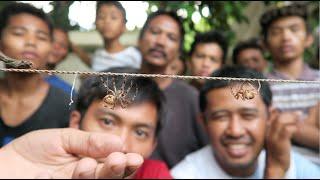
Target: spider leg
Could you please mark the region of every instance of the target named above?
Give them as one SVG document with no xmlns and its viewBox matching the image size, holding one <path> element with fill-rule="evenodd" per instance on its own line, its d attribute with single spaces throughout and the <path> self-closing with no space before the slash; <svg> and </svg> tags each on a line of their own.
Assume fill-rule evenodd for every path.
<svg viewBox="0 0 320 180">
<path fill-rule="evenodd" d="M 136 97 L 138 93 L 138 86 L 136 86 L 136 91 L 133 97 L 132 96 L 132 100 L 133 102 Z"/>
<path fill-rule="evenodd" d="M 126 80 L 127 78 L 124 74 L 123 78 L 124 78 L 122 83 L 121 90 L 123 92 L 125 92 L 124 88 L 125 89 Z"/>
<path fill-rule="evenodd" d="M 126 99 L 123 99 L 119 100 L 119 101 L 122 108 L 126 108 L 128 105 L 129 104 Z"/>
</svg>

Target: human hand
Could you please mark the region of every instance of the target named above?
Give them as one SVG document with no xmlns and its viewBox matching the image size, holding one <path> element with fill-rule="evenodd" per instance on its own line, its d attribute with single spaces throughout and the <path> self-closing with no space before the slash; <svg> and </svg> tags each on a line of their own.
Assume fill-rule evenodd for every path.
<svg viewBox="0 0 320 180">
<path fill-rule="evenodd" d="M 283 178 L 290 165 L 291 138 L 297 129 L 297 123 L 299 120 L 300 116 L 298 112 L 279 112 L 274 110 L 271 114 L 269 119 L 267 132 L 266 143 L 266 151 L 267 157 L 266 161 L 265 178 Z"/>
<path fill-rule="evenodd" d="M 31 132 L 15 140 L 0 150 L 0 178 L 123 178 L 131 175 L 143 164 L 143 159 L 140 155 L 132 153 L 125 154 L 121 152 L 122 148 L 122 142 L 119 137 L 107 134 L 91 133 L 73 129 L 50 129 Z"/>
</svg>

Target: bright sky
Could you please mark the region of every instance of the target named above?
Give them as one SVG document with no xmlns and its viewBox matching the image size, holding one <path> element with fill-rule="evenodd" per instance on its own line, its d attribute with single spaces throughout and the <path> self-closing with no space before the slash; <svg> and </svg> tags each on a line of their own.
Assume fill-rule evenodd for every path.
<svg viewBox="0 0 320 180">
<path fill-rule="evenodd" d="M 70 6 L 69 13 L 69 18 L 71 23 L 74 24 L 78 23 L 83 30 L 91 30 L 95 28 L 94 24 L 96 7 L 96 1 L 76 1 Z M 126 26 L 129 31 L 134 30 L 135 27 L 141 28 L 146 20 L 147 16 L 146 10 L 147 10 L 149 5 L 147 2 L 139 1 L 120 1 L 123 6 L 126 10 L 126 14 L 127 22 Z M 52 1 L 21 1 L 21 2 L 33 4 L 36 8 L 41 8 L 47 13 L 53 10 L 53 7 L 49 3 Z M 152 11 L 157 11 L 156 7 L 152 7 Z"/>
</svg>

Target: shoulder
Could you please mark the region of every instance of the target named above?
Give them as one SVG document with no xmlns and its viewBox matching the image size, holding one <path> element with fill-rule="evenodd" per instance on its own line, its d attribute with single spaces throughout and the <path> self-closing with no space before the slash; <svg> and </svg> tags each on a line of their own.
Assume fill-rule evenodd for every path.
<svg viewBox="0 0 320 180">
<path fill-rule="evenodd" d="M 143 164 L 136 174 L 135 178 L 140 179 L 160 179 L 158 178 L 165 179 L 172 179 L 170 172 L 167 166 L 164 162 L 157 160 L 152 160 L 146 159 Z"/>
<path fill-rule="evenodd" d="M 107 55 L 109 53 L 103 48 L 99 48 L 95 50 L 93 54 L 93 58 L 97 58 L 98 57 Z"/>
<path fill-rule="evenodd" d="M 65 106 L 68 105 L 68 99 L 70 99 L 68 94 L 66 93 L 62 90 L 58 88 L 51 85 L 48 86 L 50 86 L 49 88 L 48 99 L 50 102 L 50 104 L 57 105 L 63 105 L 63 107 L 67 107 Z"/>
<path fill-rule="evenodd" d="M 128 47 L 122 51 L 122 53 L 128 56 L 133 57 L 138 60 L 141 61 L 142 57 L 141 53 L 140 52 L 138 48 L 137 50 L 137 48 L 133 46 L 130 46 Z"/>
<path fill-rule="evenodd" d="M 320 176 L 320 166 L 315 164 L 304 157 L 298 153 L 292 151 L 292 160 L 295 171 L 296 177 L 299 179 L 304 178 L 302 179 L 309 178 L 319 178 Z"/>
<path fill-rule="evenodd" d="M 211 150 L 210 146 L 206 146 L 201 149 L 189 154 L 179 163 L 171 169 L 171 173 L 173 177 L 178 179 L 183 178 L 195 178 L 197 177 L 197 173 L 202 173 L 198 170 L 201 169 L 206 169 L 202 167 L 209 165 L 208 164 L 206 159 L 209 159 L 211 162 L 211 158 L 209 158 L 211 155 Z"/>
<path fill-rule="evenodd" d="M 128 46 L 130 47 L 127 47 L 124 51 L 132 53 L 140 54 L 140 52 L 138 48 L 133 46 Z"/>
</svg>

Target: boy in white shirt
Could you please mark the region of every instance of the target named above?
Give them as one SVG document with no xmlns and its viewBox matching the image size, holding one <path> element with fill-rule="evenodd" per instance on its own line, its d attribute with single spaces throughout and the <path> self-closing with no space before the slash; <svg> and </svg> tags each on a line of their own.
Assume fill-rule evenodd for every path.
<svg viewBox="0 0 320 180">
<path fill-rule="evenodd" d="M 104 48 L 97 49 L 91 58 L 82 51 L 76 52 L 84 63 L 91 67 L 95 71 L 101 71 L 116 67 L 129 67 L 139 69 L 141 65 L 141 55 L 138 49 L 132 46 L 126 47 L 120 43 L 119 39 L 121 35 L 125 32 L 126 28 L 126 13 L 123 7 L 120 2 L 116 1 L 97 1 L 96 19 L 95 23 L 98 31 L 101 35 L 104 41 Z"/>
</svg>

